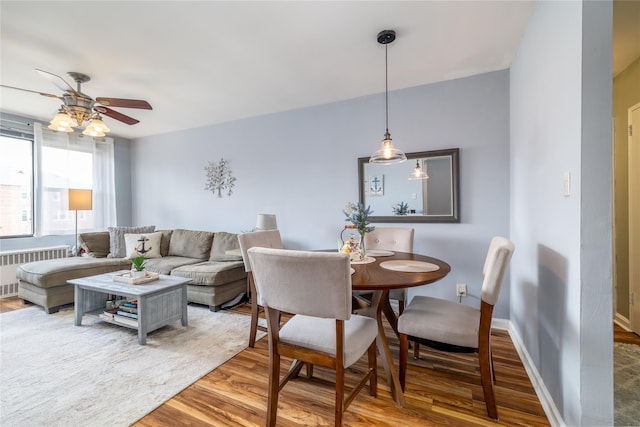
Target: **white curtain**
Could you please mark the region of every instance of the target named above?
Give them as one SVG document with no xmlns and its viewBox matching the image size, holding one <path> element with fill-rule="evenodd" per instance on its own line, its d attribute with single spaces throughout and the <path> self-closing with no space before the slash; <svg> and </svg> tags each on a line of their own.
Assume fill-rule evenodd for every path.
<svg viewBox="0 0 640 427">
<path fill-rule="evenodd" d="M 34 152 L 35 166 L 34 181 L 36 222 L 35 232 L 36 236 L 55 234 L 48 225 L 47 215 L 51 215 L 49 203 L 45 203 L 45 188 L 53 186 L 57 188 L 82 188 L 93 189 L 93 207 L 92 212 L 94 220 L 93 229 L 98 230 L 104 230 L 108 227 L 117 224 L 116 211 L 114 154 L 114 143 L 112 138 L 105 137 L 99 138 L 88 137 L 76 132 L 72 133 L 58 132 L 53 131 L 36 122 L 34 126 Z M 67 155 L 56 159 L 53 173 L 48 169 L 46 178 L 43 169 L 43 152 L 49 148 L 55 148 Z M 76 159 L 84 153 L 91 154 L 93 164 L 87 170 L 92 170 L 92 177 L 83 176 L 84 165 Z"/>
</svg>

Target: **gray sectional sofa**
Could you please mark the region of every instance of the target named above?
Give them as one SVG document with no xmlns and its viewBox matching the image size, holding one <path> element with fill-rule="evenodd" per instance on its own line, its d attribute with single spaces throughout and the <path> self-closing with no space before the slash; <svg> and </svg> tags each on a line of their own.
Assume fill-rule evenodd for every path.
<svg viewBox="0 0 640 427">
<path fill-rule="evenodd" d="M 159 257 L 147 259 L 144 269 L 154 272 L 191 278 L 192 282 L 187 287 L 187 298 L 189 302 L 206 305 L 213 311 L 219 310 L 223 304 L 237 297 L 247 291 L 246 274 L 241 256 L 227 254 L 226 251 L 239 248 L 237 235 L 232 233 L 176 229 L 162 231 Z M 47 313 L 53 313 L 59 310 L 60 306 L 74 302 L 74 288 L 67 280 L 99 274 L 131 269 L 131 261 L 125 257 L 124 248 L 120 247 L 125 233 L 129 230 L 134 234 L 141 228 L 111 227 L 108 231 L 79 234 L 79 243 L 81 250 L 81 256 L 51 260 L 31 262 L 18 267 L 17 274 L 19 281 L 19 297 L 27 301 L 44 307 Z M 146 227 L 143 232 L 154 232 L 153 228 Z"/>
</svg>

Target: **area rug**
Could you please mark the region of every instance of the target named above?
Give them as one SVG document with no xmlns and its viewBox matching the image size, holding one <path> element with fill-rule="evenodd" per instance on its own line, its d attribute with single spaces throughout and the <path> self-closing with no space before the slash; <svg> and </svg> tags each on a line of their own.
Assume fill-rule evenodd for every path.
<svg viewBox="0 0 640 427">
<path fill-rule="evenodd" d="M 614 348 L 614 422 L 615 426 L 640 426 L 640 346 L 633 344 L 619 343 L 615 343 Z"/>
<path fill-rule="evenodd" d="M 85 317 L 81 327 L 74 326 L 74 315 L 72 307 L 48 316 L 39 306 L 0 314 L 0 425 L 4 427 L 23 426 L 87 426 L 98 427 L 127 426 L 139 419 L 209 372 L 247 347 L 250 324 L 250 316 L 224 311 L 213 313 L 203 306 L 188 306 L 188 327 L 182 327 L 179 321 L 149 334 L 145 346 L 137 345 L 137 331 Z"/>
</svg>

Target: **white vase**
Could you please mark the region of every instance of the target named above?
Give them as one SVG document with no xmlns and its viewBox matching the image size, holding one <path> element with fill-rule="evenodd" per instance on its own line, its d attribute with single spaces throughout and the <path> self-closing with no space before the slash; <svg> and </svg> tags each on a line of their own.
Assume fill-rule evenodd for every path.
<svg viewBox="0 0 640 427">
<path fill-rule="evenodd" d="M 133 270 L 131 272 L 131 276 L 133 279 L 137 279 L 144 278 L 145 276 L 145 271 L 141 271 Z"/>
</svg>

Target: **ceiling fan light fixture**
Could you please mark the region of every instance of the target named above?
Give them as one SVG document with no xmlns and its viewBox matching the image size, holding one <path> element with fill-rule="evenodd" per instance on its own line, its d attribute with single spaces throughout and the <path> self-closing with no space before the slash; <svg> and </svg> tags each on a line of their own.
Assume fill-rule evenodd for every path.
<svg viewBox="0 0 640 427">
<path fill-rule="evenodd" d="M 111 131 L 101 119 L 99 115 L 98 117 L 93 118 L 89 124 L 82 133 L 85 135 L 95 137 L 101 137 L 105 136 L 105 133 Z"/>
<path fill-rule="evenodd" d="M 395 31 L 391 30 L 384 30 L 377 34 L 377 41 L 385 46 L 385 98 L 386 130 L 381 148 L 374 153 L 369 159 L 369 163 L 384 164 L 394 164 L 401 163 L 407 160 L 406 155 L 400 150 L 394 146 L 388 129 L 388 64 L 387 45 L 394 41 L 396 37 Z"/>
<path fill-rule="evenodd" d="M 73 132 L 73 126 L 77 126 L 77 123 L 62 109 L 58 111 L 58 112 L 50 122 L 48 128 L 56 131 L 69 132 Z"/>
</svg>

